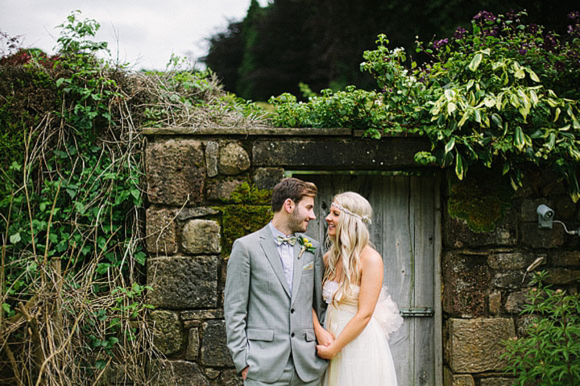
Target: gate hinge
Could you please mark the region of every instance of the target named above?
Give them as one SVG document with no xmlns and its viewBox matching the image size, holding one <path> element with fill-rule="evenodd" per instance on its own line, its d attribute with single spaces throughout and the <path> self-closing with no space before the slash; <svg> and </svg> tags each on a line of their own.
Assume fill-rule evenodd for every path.
<svg viewBox="0 0 580 386">
<path fill-rule="evenodd" d="M 433 309 L 429 307 L 423 307 L 419 308 L 414 308 L 400 309 L 400 314 L 404 317 L 431 317 L 435 314 L 434 313 Z"/>
</svg>

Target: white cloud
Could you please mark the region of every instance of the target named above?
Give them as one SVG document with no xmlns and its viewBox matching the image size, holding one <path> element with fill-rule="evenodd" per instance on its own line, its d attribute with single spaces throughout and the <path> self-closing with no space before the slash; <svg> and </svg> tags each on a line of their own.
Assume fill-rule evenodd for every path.
<svg viewBox="0 0 580 386">
<path fill-rule="evenodd" d="M 73 10 L 81 10 L 80 19 L 95 19 L 102 26 L 96 37 L 97 41 L 107 41 L 114 57 L 118 51 L 120 60 L 136 64 L 136 68 L 163 69 L 172 54 L 183 56 L 190 51 L 196 58 L 205 54 L 204 39 L 227 25 L 227 19 L 243 19 L 251 0 L 98 0 L 0 0 L 0 31 L 7 33 L 11 36 L 22 35 L 24 47 L 36 47 L 52 54 L 60 31 L 54 27 L 63 23 Z M 264 7 L 269 0 L 258 0 Z"/>
</svg>

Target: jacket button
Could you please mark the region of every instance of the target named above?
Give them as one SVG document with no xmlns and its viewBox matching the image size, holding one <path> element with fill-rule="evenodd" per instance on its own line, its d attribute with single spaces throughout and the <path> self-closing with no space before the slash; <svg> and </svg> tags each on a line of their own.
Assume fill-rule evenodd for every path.
<svg viewBox="0 0 580 386">
<path fill-rule="evenodd" d="M 295 337 L 295 333 L 291 333 L 291 336 L 292 338 Z"/>
<path fill-rule="evenodd" d="M 290 312 L 293 313 L 295 313 L 293 312 L 295 311 L 293 307 Z"/>
</svg>

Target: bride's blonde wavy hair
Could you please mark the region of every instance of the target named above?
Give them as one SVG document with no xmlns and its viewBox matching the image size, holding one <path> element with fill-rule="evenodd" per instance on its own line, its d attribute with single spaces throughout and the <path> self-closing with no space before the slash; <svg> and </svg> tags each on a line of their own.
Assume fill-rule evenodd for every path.
<svg viewBox="0 0 580 386">
<path fill-rule="evenodd" d="M 372 208 L 368 201 L 358 193 L 352 192 L 345 192 L 335 196 L 332 202 L 347 210 L 340 210 L 340 215 L 335 228 L 336 232 L 334 237 L 327 237 L 327 241 L 330 245 L 326 268 L 323 283 L 332 278 L 340 284 L 334 298 L 346 301 L 355 299 L 355 295 L 352 290 L 352 285 L 360 285 L 361 273 L 360 257 L 363 250 L 370 242 L 370 236 L 367 226 L 372 216 Z M 339 261 L 343 263 L 340 277 L 336 277 L 336 267 Z"/>
</svg>

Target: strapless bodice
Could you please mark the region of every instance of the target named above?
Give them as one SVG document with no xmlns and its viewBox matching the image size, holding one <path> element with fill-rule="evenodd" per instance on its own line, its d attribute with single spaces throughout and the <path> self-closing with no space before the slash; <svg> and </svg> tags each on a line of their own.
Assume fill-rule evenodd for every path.
<svg viewBox="0 0 580 386">
<path fill-rule="evenodd" d="M 340 283 L 333 281 L 326 281 L 323 287 L 322 295 L 324 300 L 329 305 L 333 300 L 337 291 L 340 287 Z M 358 295 L 360 291 L 360 287 L 356 285 L 351 285 L 352 294 L 355 297 L 354 302 L 348 302 L 357 305 L 358 301 Z M 336 300 L 340 302 L 343 293 L 339 293 Z"/>
</svg>

